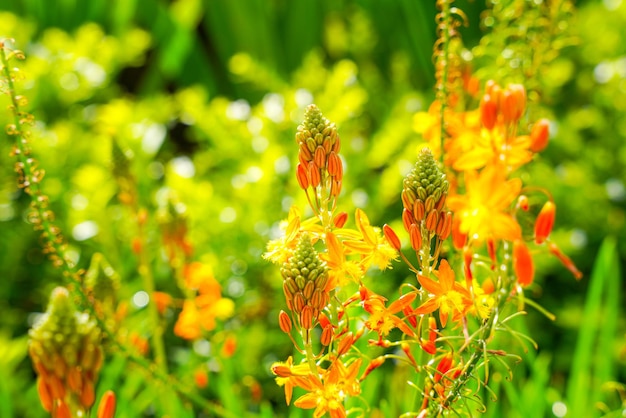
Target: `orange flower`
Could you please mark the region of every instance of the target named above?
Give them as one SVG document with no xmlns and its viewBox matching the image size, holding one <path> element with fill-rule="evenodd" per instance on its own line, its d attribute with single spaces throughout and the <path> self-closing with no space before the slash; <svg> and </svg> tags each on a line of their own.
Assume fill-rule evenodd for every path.
<svg viewBox="0 0 626 418">
<path fill-rule="evenodd" d="M 521 180 L 517 178 L 506 180 L 504 171 L 495 166 L 489 166 L 480 172 L 470 171 L 465 173 L 466 194 L 448 196 L 448 206 L 460 220 L 458 226 L 460 234 L 465 234 L 471 239 L 478 241 L 490 239 L 495 240 L 501 239 L 512 241 L 521 238 L 521 229 L 518 223 L 508 212 L 512 202 L 516 201 L 521 189 Z"/>
<path fill-rule="evenodd" d="M 414 332 L 402 319 L 395 315 L 410 305 L 417 296 L 414 292 L 408 293 L 402 296 L 387 307 L 384 306 L 387 299 L 368 290 L 362 286 L 361 290 L 363 297 L 363 308 L 371 315 L 365 324 L 368 329 L 375 331 L 379 334 L 379 343 L 382 343 L 382 338 L 395 328 L 398 328 L 408 336 L 415 336 Z"/>
<path fill-rule="evenodd" d="M 281 265 L 285 263 L 291 256 L 299 240 L 301 233 L 306 231 L 312 233 L 313 236 L 320 236 L 324 231 L 322 226 L 318 224 L 319 218 L 317 217 L 311 218 L 301 222 L 301 210 L 296 206 L 291 206 L 287 220 L 281 221 L 280 228 L 285 231 L 285 235 L 280 238 L 270 241 L 267 245 L 267 250 L 263 255 L 264 258 L 276 264 Z"/>
<path fill-rule="evenodd" d="M 306 378 L 311 372 L 308 362 L 293 366 L 293 359 L 290 355 L 286 361 L 273 363 L 271 367 L 272 373 L 277 376 L 276 379 L 276 383 L 280 386 L 285 386 L 285 392 L 286 404 L 289 405 L 292 397 L 294 387 L 299 386 L 308 385 Z"/>
<path fill-rule="evenodd" d="M 184 301 L 183 308 L 174 327 L 174 333 L 182 338 L 191 340 L 201 337 L 202 330 L 211 331 L 216 327 L 216 319 L 225 319 L 231 316 L 234 312 L 234 302 L 227 298 L 221 297 L 221 286 L 214 278 L 210 266 L 198 262 L 194 262 L 187 266 L 185 270 L 185 282 L 188 287 L 192 289 L 198 289 L 199 293 L 194 299 L 188 299 Z"/>
<path fill-rule="evenodd" d="M 194 300 L 186 300 L 184 303 L 183 308 L 174 327 L 174 331 L 175 335 L 188 340 L 193 340 L 199 338 L 202 334 L 200 323 L 200 314 Z"/>
<path fill-rule="evenodd" d="M 184 277 L 185 285 L 190 289 L 198 290 L 202 293 L 220 293 L 220 286 L 214 276 L 212 268 L 209 264 L 198 262 L 193 262 L 185 266 L 184 271 Z"/>
<path fill-rule="evenodd" d="M 331 418 L 346 418 L 346 413 L 343 401 L 348 396 L 356 396 L 360 394 L 360 387 L 358 376 L 362 360 L 358 358 L 346 367 L 341 361 L 337 360 L 332 363 L 329 369 L 325 371 L 321 379 L 314 375 L 310 374 L 307 379 L 300 383 L 304 383 L 303 388 L 309 392 L 297 399 L 294 403 L 295 406 L 305 409 L 315 409 L 313 416 L 315 418 L 322 417 L 325 413 L 329 414 Z"/>
<path fill-rule="evenodd" d="M 426 302 L 415 310 L 415 314 L 430 314 L 439 308 L 439 316 L 442 327 L 445 327 L 450 313 L 452 313 L 455 320 L 466 314 L 469 309 L 473 306 L 471 295 L 467 289 L 455 281 L 455 276 L 454 272 L 450 267 L 446 259 L 442 259 L 440 263 L 439 269 L 435 274 L 439 280 L 438 282 L 418 274 L 417 278 L 423 289 L 427 291 L 430 295 Z"/>
</svg>

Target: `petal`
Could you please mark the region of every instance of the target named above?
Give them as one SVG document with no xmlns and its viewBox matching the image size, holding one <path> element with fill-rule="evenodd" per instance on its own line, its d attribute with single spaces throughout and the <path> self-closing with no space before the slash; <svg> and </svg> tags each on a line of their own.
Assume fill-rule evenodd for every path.
<svg viewBox="0 0 626 418">
<path fill-rule="evenodd" d="M 415 292 L 411 292 L 401 296 L 398 300 L 394 301 L 388 308 L 387 311 L 392 314 L 399 312 L 407 306 L 412 303 L 415 299 L 417 295 Z"/>
<path fill-rule="evenodd" d="M 438 273 L 438 277 L 441 289 L 444 293 L 452 289 L 453 285 L 455 281 L 455 276 L 454 272 L 450 267 L 448 262 L 446 259 L 442 259 L 439 266 Z"/>
<path fill-rule="evenodd" d="M 312 409 L 317 407 L 317 396 L 313 393 L 307 393 L 299 398 L 294 402 L 294 406 L 305 409 Z"/>
<path fill-rule="evenodd" d="M 355 217 L 357 226 L 359 230 L 363 236 L 364 241 L 371 245 L 377 245 L 377 238 L 371 226 L 368 218 L 364 211 L 358 208 L 357 207 Z"/>
<path fill-rule="evenodd" d="M 418 273 L 417 278 L 422 287 L 423 288 L 427 291 L 432 294 L 438 295 L 442 293 L 443 293 L 442 286 L 437 282 L 433 280 L 419 274 Z"/>
<path fill-rule="evenodd" d="M 431 313 L 438 309 L 439 308 L 439 304 L 437 300 L 438 299 L 430 299 L 427 301 L 416 309 L 415 309 L 414 313 L 420 315 Z"/>
</svg>

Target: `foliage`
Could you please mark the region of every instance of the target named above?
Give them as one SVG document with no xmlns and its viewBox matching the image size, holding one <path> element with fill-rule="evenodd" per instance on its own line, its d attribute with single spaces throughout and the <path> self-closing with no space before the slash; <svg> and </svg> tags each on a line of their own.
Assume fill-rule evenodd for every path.
<svg viewBox="0 0 626 418">
<path fill-rule="evenodd" d="M 261 258 L 267 242 L 281 237 L 280 220 L 288 217 L 291 206 L 305 208 L 308 203 L 295 174 L 299 150 L 292 139 L 309 103 L 315 102 L 341 134 L 342 189 L 339 206 L 353 219 L 358 207 L 373 226 L 387 222 L 394 231 L 403 230 L 401 184 L 425 143 L 420 126 L 432 101 L 439 72 L 430 59 L 437 36 L 434 5 L 429 2 L 202 2 L 198 0 L 112 2 L 97 0 L 82 9 L 67 1 L 55 5 L 25 0 L 0 4 L 0 34 L 9 50 L 24 50 L 25 61 L 12 59 L 8 67 L 14 80 L 21 114 L 0 111 L 0 123 L 11 133 L 25 133 L 34 159 L 26 173 L 44 179 L 28 196 L 15 172 L 14 135 L 0 141 L 0 270 L 6 282 L 0 290 L 0 415 L 43 417 L 33 365 L 28 357 L 28 332 L 57 286 L 70 288 L 73 303 L 99 321 L 105 358 L 94 390 L 96 407 L 112 388 L 117 404 L 116 416 L 307 416 L 285 406 L 283 389 L 275 385 L 270 365 L 296 355 L 278 320 L 285 306 L 280 271 Z M 483 3 L 458 1 L 453 4 L 461 11 L 448 54 L 457 67 L 450 75 L 476 75 L 482 87 L 489 78 L 502 85 L 524 82 L 528 93 L 528 114 L 519 131 L 528 134 L 533 120 L 548 119 L 550 138 L 547 148 L 516 174 L 524 184 L 539 184 L 550 192 L 559 209 L 550 240 L 573 259 L 585 276 L 580 282 L 570 280 L 556 257 L 533 254 L 536 275 L 526 291 L 528 316 L 512 319 L 510 327 L 537 340 L 539 350 L 499 336 L 491 344 L 524 358 L 521 363 L 490 367 L 489 387 L 469 387 L 485 403 L 487 416 L 569 414 L 619 416 L 624 407 L 624 319 L 621 311 L 619 266 L 626 258 L 624 243 L 611 237 L 624 236 L 624 172 L 623 75 L 625 5 L 618 1 L 581 2 L 575 11 L 569 2 L 513 0 Z M 360 400 L 345 405 L 368 410 L 366 416 L 393 416 L 419 408 L 418 390 L 408 386 L 411 369 L 388 360 L 361 382 Z M 370 270 L 367 279 L 373 293 L 390 296 L 387 305 L 367 304 L 370 314 L 394 302 L 401 284 L 417 277 L 397 263 L 391 271 Z M 353 353 L 346 370 L 330 369 L 321 382 L 368 367 Z M 453 112 L 478 108 L 482 95 L 463 94 Z M 386 353 L 381 347 L 368 347 L 365 336 L 353 346 L 373 359 Z M 531 200 L 531 212 L 522 226 L 528 232 L 544 200 Z M 557 319 L 549 322 L 528 300 L 536 300 Z M 61 269 L 46 261 L 54 247 Z M 469 402 L 467 414 L 476 414 L 479 405 Z M 429 321 L 423 321 L 423 337 L 427 340 Z M 402 240 L 404 251 L 411 246 L 407 234 Z M 295 387 L 294 401 L 306 393 Z M 43 224 L 44 238 L 32 228 Z M 357 316 L 358 302 L 346 314 Z M 3 110 L 12 96 L 2 95 Z M 463 86 L 450 83 L 449 92 Z"/>
</svg>

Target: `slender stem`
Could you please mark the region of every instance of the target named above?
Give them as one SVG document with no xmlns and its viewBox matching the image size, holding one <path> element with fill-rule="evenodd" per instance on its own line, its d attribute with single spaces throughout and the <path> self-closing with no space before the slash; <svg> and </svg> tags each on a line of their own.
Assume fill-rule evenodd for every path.
<svg viewBox="0 0 626 418">
<path fill-rule="evenodd" d="M 437 93 L 440 104 L 440 150 L 440 159 L 443 164 L 444 158 L 444 145 L 446 134 L 445 112 L 447 105 L 447 100 L 448 94 L 447 87 L 449 71 L 449 57 L 450 35 L 450 30 L 448 26 L 451 18 L 450 13 L 450 5 L 448 0 L 444 0 L 440 2 L 441 6 L 440 20 L 439 25 L 444 25 L 440 27 L 441 54 L 437 56 L 437 64 L 441 69 L 441 77 L 438 81 L 438 91 Z"/>
<path fill-rule="evenodd" d="M 139 239 L 141 243 L 141 249 L 138 255 L 139 266 L 138 271 L 142 278 L 144 287 L 149 296 L 150 301 L 147 306 L 149 318 L 153 325 L 153 331 L 151 335 L 151 339 L 154 350 L 155 362 L 160 369 L 167 374 L 168 371 L 166 353 L 163 338 L 163 328 L 154 298 L 155 288 L 153 275 L 145 248 L 146 241 L 144 227 L 139 224 Z"/>
<path fill-rule="evenodd" d="M 302 331 L 302 335 L 304 343 L 305 351 L 306 358 L 310 368 L 311 372 L 316 376 L 318 375 L 317 366 L 310 336 L 310 331 L 303 329 Z"/>
</svg>

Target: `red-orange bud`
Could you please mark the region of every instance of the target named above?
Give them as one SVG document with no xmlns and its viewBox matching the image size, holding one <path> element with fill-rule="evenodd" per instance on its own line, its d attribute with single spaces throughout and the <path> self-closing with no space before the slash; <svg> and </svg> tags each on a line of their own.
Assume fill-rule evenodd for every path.
<svg viewBox="0 0 626 418">
<path fill-rule="evenodd" d="M 83 406 L 88 409 L 92 406 L 95 401 L 95 393 L 94 382 L 90 380 L 85 380 L 82 393 L 80 397 L 80 401 Z"/>
<path fill-rule="evenodd" d="M 407 233 L 410 229 L 410 225 L 416 222 L 410 210 L 404 208 L 402 214 L 403 225 Z"/>
<path fill-rule="evenodd" d="M 521 286 L 528 286 L 533 282 L 534 274 L 534 264 L 529 250 L 525 243 L 521 240 L 516 240 L 513 245 L 513 265 L 518 281 Z"/>
<path fill-rule="evenodd" d="M 309 187 L 309 180 L 306 168 L 300 163 L 298 163 L 296 171 L 297 177 L 298 182 L 301 188 L 305 190 Z"/>
<path fill-rule="evenodd" d="M 447 353 L 439 362 L 436 368 L 437 372 L 434 377 L 434 382 L 436 383 L 440 381 L 445 373 L 449 371 L 453 363 L 453 357 L 451 353 Z"/>
<path fill-rule="evenodd" d="M 308 177 L 310 181 L 311 186 L 316 187 L 321 183 L 321 176 L 320 169 L 312 162 L 310 162 L 308 166 Z"/>
<path fill-rule="evenodd" d="M 549 121 L 546 119 L 540 119 L 535 123 L 531 129 L 530 135 L 531 141 L 530 149 L 534 152 L 539 152 L 544 149 L 547 145 L 549 140 Z"/>
<path fill-rule="evenodd" d="M 517 122 L 521 117 L 524 111 L 526 103 L 526 93 L 522 84 L 510 84 L 505 90 L 502 95 L 501 110 L 503 116 L 503 120 L 506 124 Z"/>
<path fill-rule="evenodd" d="M 331 176 L 335 176 L 343 174 L 342 173 L 342 162 L 338 155 L 334 152 L 331 152 L 328 157 L 328 171 Z"/>
<path fill-rule="evenodd" d="M 438 212 L 434 209 L 432 209 L 428 214 L 425 221 L 425 226 L 427 230 L 431 232 L 435 232 L 437 227 L 438 221 Z"/>
<path fill-rule="evenodd" d="M 348 216 L 347 212 L 340 212 L 334 217 L 333 222 L 334 226 L 337 228 L 341 228 L 346 224 L 348 217 Z"/>
<path fill-rule="evenodd" d="M 425 210 L 425 206 L 423 201 L 419 200 L 415 200 L 412 207 L 413 211 L 413 216 L 416 222 L 418 222 L 424 219 L 426 211 Z"/>
<path fill-rule="evenodd" d="M 70 410 L 68 405 L 61 399 L 56 399 L 55 404 L 55 406 L 53 414 L 52 414 L 54 418 L 72 418 Z"/>
<path fill-rule="evenodd" d="M 333 339 L 333 329 L 332 325 L 327 325 L 329 326 L 324 327 L 320 337 L 320 341 L 322 345 L 327 346 L 331 344 Z"/>
<path fill-rule="evenodd" d="M 304 142 L 300 144 L 299 151 L 299 157 L 301 156 L 303 161 L 308 162 L 312 160 L 313 160 L 313 156 L 311 152 L 308 148 L 305 142 Z"/>
<path fill-rule="evenodd" d="M 481 120 L 484 127 L 489 130 L 493 129 L 495 125 L 497 118 L 498 107 L 497 103 L 489 94 L 485 94 L 480 104 Z"/>
<path fill-rule="evenodd" d="M 313 327 L 313 309 L 310 305 L 305 305 L 300 313 L 300 324 L 303 329 L 312 329 Z"/>
<path fill-rule="evenodd" d="M 45 380 L 40 377 L 37 380 L 37 388 L 39 397 L 43 407 L 47 412 L 52 412 L 53 400 L 50 391 Z"/>
<path fill-rule="evenodd" d="M 401 247 L 401 243 L 400 240 L 397 235 L 389 225 L 385 224 L 384 223 L 383 229 L 384 235 L 387 240 L 392 247 L 398 251 L 400 251 Z"/>
<path fill-rule="evenodd" d="M 278 324 L 280 327 L 281 331 L 285 333 L 285 334 L 289 334 L 291 331 L 291 318 L 290 318 L 288 313 L 282 310 L 281 310 L 279 314 L 278 315 Z"/>
<path fill-rule="evenodd" d="M 538 244 L 542 244 L 547 238 L 551 232 L 554 225 L 556 206 L 552 201 L 547 201 L 544 205 L 539 214 L 536 220 L 535 225 L 535 242 Z"/>
<path fill-rule="evenodd" d="M 452 236 L 452 242 L 455 249 L 460 250 L 464 248 L 467 242 L 467 234 L 460 231 L 461 220 L 459 216 L 454 216 L 452 222 L 451 228 Z"/>
<path fill-rule="evenodd" d="M 103 394 L 101 399 L 99 405 L 97 413 L 97 418 L 113 418 L 115 413 L 116 405 L 116 397 L 114 391 L 108 390 Z"/>
<path fill-rule="evenodd" d="M 420 251 L 422 244 L 422 238 L 420 229 L 416 224 L 412 224 L 409 230 L 409 235 L 412 248 L 416 251 Z"/>
<path fill-rule="evenodd" d="M 314 162 L 317 167 L 321 169 L 326 167 L 326 154 L 324 149 L 321 145 L 316 148 L 314 156 Z"/>
</svg>

